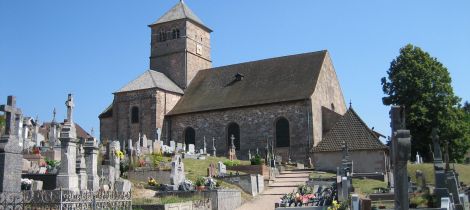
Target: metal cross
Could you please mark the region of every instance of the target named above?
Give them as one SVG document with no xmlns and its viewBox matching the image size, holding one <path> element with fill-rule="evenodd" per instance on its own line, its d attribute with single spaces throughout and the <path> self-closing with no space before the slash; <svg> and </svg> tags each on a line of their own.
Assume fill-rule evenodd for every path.
<svg viewBox="0 0 470 210">
<path fill-rule="evenodd" d="M 15 126 L 17 121 L 20 120 L 21 110 L 22 109 L 17 108 L 16 105 L 16 97 L 14 96 L 8 96 L 7 99 L 7 105 L 1 105 L 0 107 L 0 111 L 6 112 L 5 113 L 5 118 L 6 122 L 5 129 L 5 135 L 9 135 L 14 134 L 15 130 Z"/>
<path fill-rule="evenodd" d="M 65 103 L 65 104 L 67 108 L 67 122 L 71 123 L 72 125 L 73 121 L 73 112 L 74 104 L 72 94 L 68 94 L 68 98 L 66 102 Z"/>
</svg>

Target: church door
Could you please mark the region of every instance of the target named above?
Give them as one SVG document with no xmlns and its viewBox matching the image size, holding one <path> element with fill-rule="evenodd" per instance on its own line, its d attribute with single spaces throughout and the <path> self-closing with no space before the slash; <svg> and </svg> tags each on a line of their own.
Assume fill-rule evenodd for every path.
<svg viewBox="0 0 470 210">
<path fill-rule="evenodd" d="M 194 144 L 195 146 L 195 130 L 191 127 L 187 127 L 184 132 L 184 136 L 185 140 L 186 148 L 188 151 L 189 144 Z"/>
<path fill-rule="evenodd" d="M 236 148 L 237 151 L 241 150 L 240 149 L 240 129 L 238 124 L 236 123 L 231 123 L 228 125 L 227 132 L 227 143 L 228 149 L 231 145 L 231 140 L 232 134 L 235 139 L 234 140 L 234 144 Z"/>
</svg>

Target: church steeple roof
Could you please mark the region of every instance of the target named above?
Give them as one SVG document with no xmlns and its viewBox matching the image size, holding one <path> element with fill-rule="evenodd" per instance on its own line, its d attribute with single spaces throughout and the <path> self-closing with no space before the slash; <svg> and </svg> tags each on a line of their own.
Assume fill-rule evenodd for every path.
<svg viewBox="0 0 470 210">
<path fill-rule="evenodd" d="M 203 26 L 205 28 L 210 31 L 213 31 L 207 27 L 198 16 L 196 16 L 194 12 L 185 4 L 183 0 L 180 0 L 178 4 L 177 4 L 162 16 L 155 22 L 151 24 L 150 25 L 150 26 L 171 21 L 183 19 L 187 19 L 194 22 L 199 25 Z"/>
</svg>

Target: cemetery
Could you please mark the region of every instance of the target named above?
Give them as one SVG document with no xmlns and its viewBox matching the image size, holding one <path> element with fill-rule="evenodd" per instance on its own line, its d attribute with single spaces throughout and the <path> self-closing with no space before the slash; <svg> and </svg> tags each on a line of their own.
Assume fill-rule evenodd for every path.
<svg viewBox="0 0 470 210">
<path fill-rule="evenodd" d="M 370 210 L 384 209 L 405 210 L 470 210 L 470 104 L 453 94 L 449 72 L 442 64 L 418 47 L 409 44 L 400 49 L 400 56 L 391 62 L 387 77 L 382 77 L 383 105 L 387 106 L 388 117 L 382 117 L 390 132 L 389 137 L 367 125 L 350 102 L 348 107 L 329 50 L 323 50 L 214 67 L 211 54 L 211 29 L 193 12 L 183 0 L 179 1 L 150 25 L 150 47 L 149 68 L 135 78 L 112 93 L 112 101 L 105 105 L 87 100 L 83 103 L 72 93 L 64 94 L 65 102 L 58 108 L 66 112 L 61 120 L 54 106 L 50 121 L 31 116 L 30 103 L 17 103 L 14 90 L 0 101 L 0 210 L 46 209 L 75 210 L 95 209 L 176 210 Z M 99 124 L 99 133 L 83 127 L 77 122 L 91 117 L 82 111 L 85 104 L 105 109 L 90 116 Z M 305 32 L 307 28 L 303 23 L 285 31 Z M 295 41 L 285 33 L 282 42 Z M 362 75 L 357 78 L 342 77 L 352 81 L 367 78 Z M 259 24 L 256 28 L 264 30 L 265 25 Z M 296 22 L 304 17 L 297 14 Z M 376 115 L 371 108 L 369 115 Z"/>
</svg>

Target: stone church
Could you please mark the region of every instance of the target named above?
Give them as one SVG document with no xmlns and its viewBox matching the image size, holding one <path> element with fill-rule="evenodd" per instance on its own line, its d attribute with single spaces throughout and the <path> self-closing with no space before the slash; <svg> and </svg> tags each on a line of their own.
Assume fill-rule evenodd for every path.
<svg viewBox="0 0 470 210">
<path fill-rule="evenodd" d="M 136 143 L 141 135 L 145 135 L 150 139 L 160 139 L 167 144 L 171 140 L 188 144 L 195 144 L 197 149 L 202 147 L 205 138 L 209 146 L 214 138 L 218 156 L 227 154 L 231 136 L 233 135 L 238 158 L 247 159 L 249 150 L 253 154 L 257 150 L 263 152 L 267 144 L 274 146 L 276 153 L 282 156 L 283 160 L 306 161 L 314 147 L 323 139 L 323 135 L 337 122 L 339 116 L 344 115 L 347 110 L 341 88 L 330 55 L 326 50 L 249 62 L 213 68 L 211 57 L 211 30 L 181 1 L 172 8 L 155 22 L 149 25 L 151 33 L 150 69 L 145 71 L 138 77 L 115 92 L 112 104 L 99 115 L 101 140 L 117 139 L 126 147 L 125 142 L 131 138 Z"/>
</svg>

